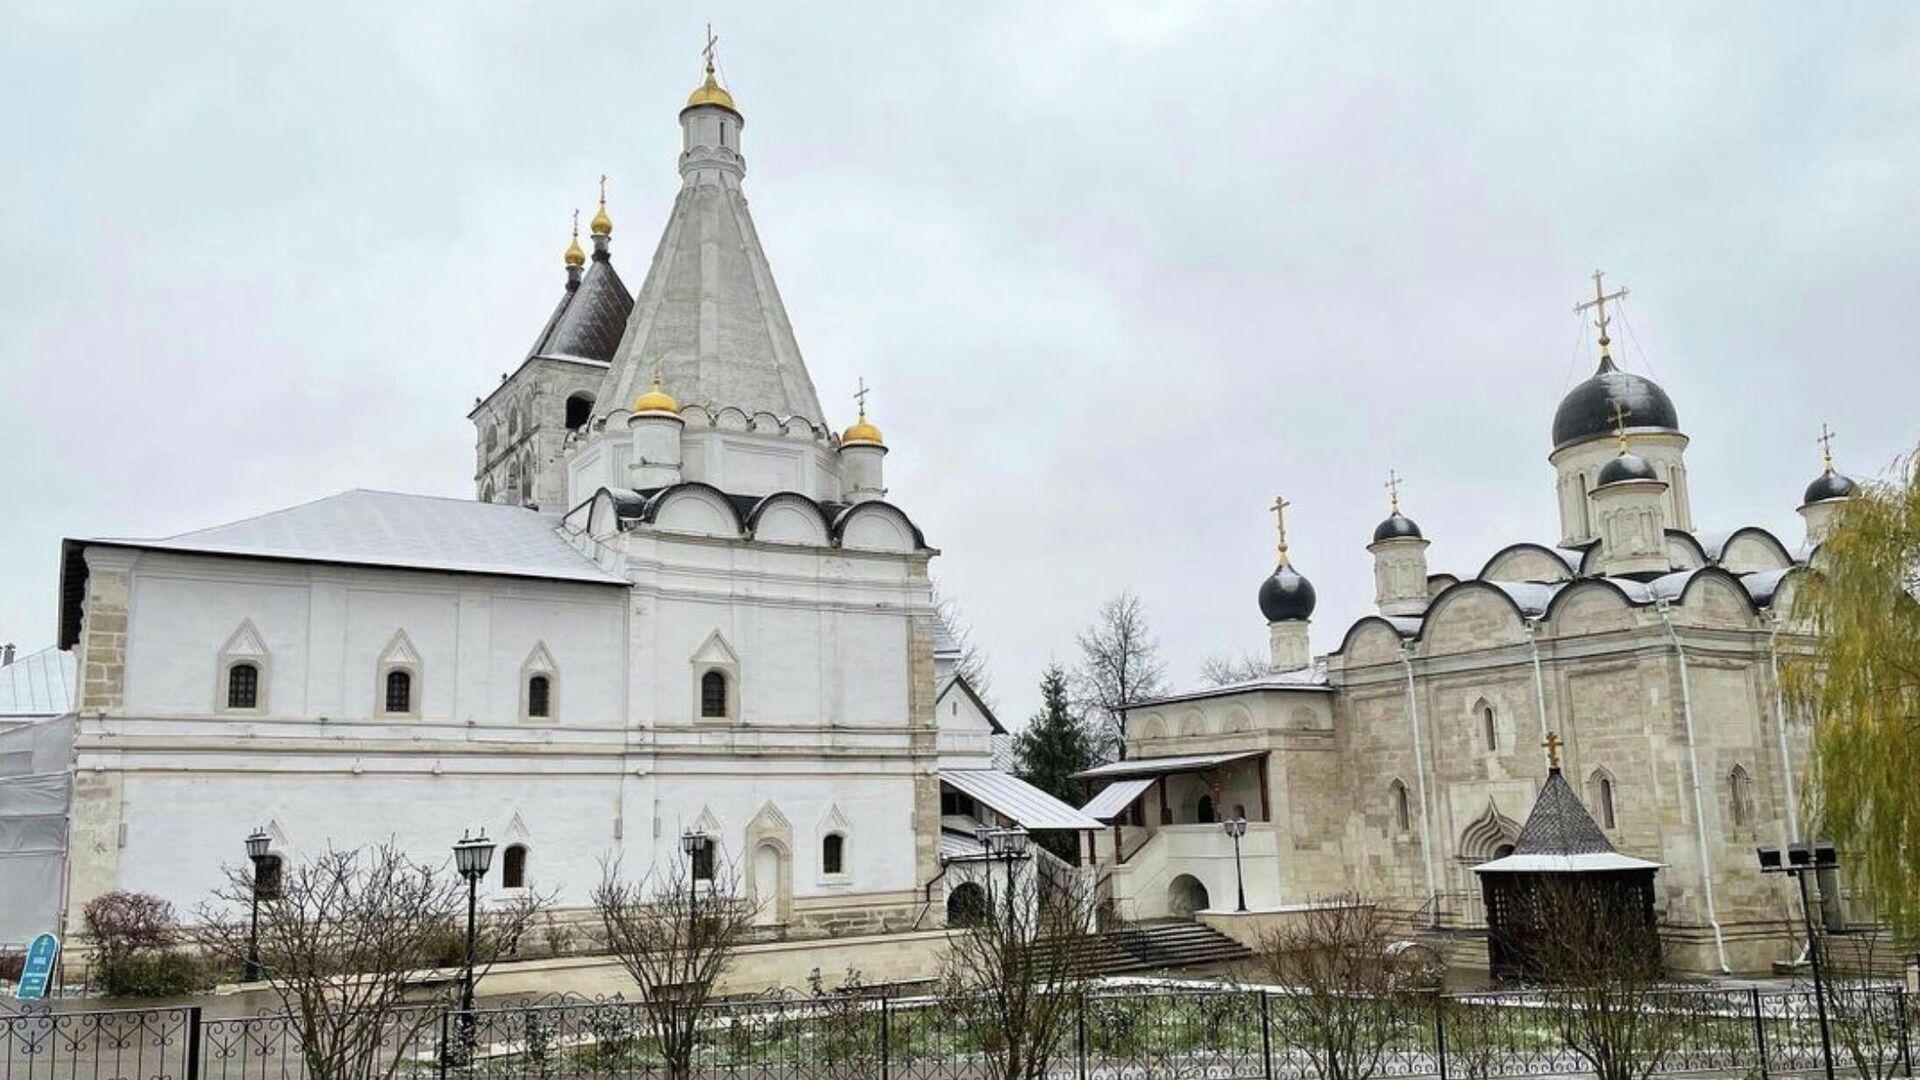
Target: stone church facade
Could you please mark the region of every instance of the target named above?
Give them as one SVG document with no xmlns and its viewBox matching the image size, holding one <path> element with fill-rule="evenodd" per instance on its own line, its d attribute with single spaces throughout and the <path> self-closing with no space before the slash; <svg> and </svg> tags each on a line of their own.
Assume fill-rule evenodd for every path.
<svg viewBox="0 0 1920 1080">
<path fill-rule="evenodd" d="M 678 857 L 684 831 L 711 836 L 768 936 L 798 938 L 936 927 L 943 924 L 941 775 L 993 773 L 994 719 L 965 698 L 934 607 L 928 568 L 937 552 L 886 494 L 884 437 L 862 406 L 851 427 L 829 427 L 746 207 L 742 112 L 709 70 L 681 111 L 680 191 L 637 295 L 615 273 L 606 201 L 589 224 L 591 255 L 575 240 L 566 253 L 563 295 L 523 360 L 475 404 L 475 501 L 357 490 L 231 524 L 154 540 L 69 539 L 63 551 L 61 637 L 80 667 L 63 910 L 71 927 L 88 899 L 115 888 L 152 892 L 191 911 L 262 826 L 282 859 L 392 839 L 416 858 L 436 863 L 466 830 L 482 830 L 503 847 L 489 895 L 534 888 L 579 909 L 611 857 L 636 875 Z"/>
<path fill-rule="evenodd" d="M 1801 499 L 1807 537 L 1791 546 L 1759 527 L 1708 536 L 1694 531 L 1683 457 L 1688 443 L 1665 391 L 1610 360 L 1602 306 L 1601 369 L 1569 393 L 1554 419 L 1552 453 L 1562 534 L 1555 543 L 1515 542 L 1466 575 L 1430 571 L 1426 538 L 1397 504 L 1372 535 L 1377 612 L 1351 625 L 1332 654 L 1310 661 L 1305 636 L 1316 597 L 1281 543 L 1280 566 L 1259 590 L 1273 645 L 1268 675 L 1143 703 L 1127 712 L 1127 760 L 1088 773 L 1089 788 L 1108 785 L 1085 810 L 1109 825 L 1096 847 L 1125 913 L 1148 918 L 1202 905 L 1229 910 L 1237 888 L 1231 847 L 1215 821 L 1240 813 L 1250 820 L 1242 851 L 1247 902 L 1257 908 L 1352 891 L 1374 898 L 1425 925 L 1475 927 L 1485 923 L 1473 867 L 1508 853 L 1549 771 L 1543 742 L 1550 731 L 1564 740 L 1565 773 L 1618 851 L 1657 862 L 1658 912 L 1671 959 L 1686 970 L 1755 972 L 1796 956 L 1797 898 L 1777 879 L 1759 874 L 1753 849 L 1799 838 L 1798 782 L 1808 758 L 1809 726 L 1782 699 L 1779 663 L 1810 644 L 1790 618 L 1793 589 L 1852 482 L 1828 466 Z M 1821 917 L 1840 923 L 1850 916 L 1838 880 L 1824 881 Z"/>
</svg>

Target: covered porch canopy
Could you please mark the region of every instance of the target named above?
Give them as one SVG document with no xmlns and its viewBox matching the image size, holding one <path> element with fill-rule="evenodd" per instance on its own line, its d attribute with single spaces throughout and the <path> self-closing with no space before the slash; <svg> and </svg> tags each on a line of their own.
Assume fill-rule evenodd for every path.
<svg viewBox="0 0 1920 1080">
<path fill-rule="evenodd" d="M 942 770 L 938 775 L 943 788 L 964 796 L 976 807 L 983 807 L 1001 821 L 1033 832 L 1048 831 L 1096 832 L 1104 828 L 1103 823 L 1018 778 L 996 769 Z M 977 810 L 971 814 L 946 814 L 943 809 L 939 856 L 942 862 L 989 859 L 988 851 L 978 832 L 982 822 L 993 824 L 977 814 Z"/>
<path fill-rule="evenodd" d="M 1088 817 L 1117 826 L 1124 824 L 1146 825 L 1144 807 L 1150 789 L 1158 792 L 1159 802 L 1158 825 L 1174 824 L 1173 811 L 1166 798 L 1166 780 L 1172 776 L 1191 775 L 1199 777 L 1210 791 L 1204 806 L 1212 811 L 1202 817 L 1217 818 L 1222 789 L 1221 774 L 1226 767 L 1249 762 L 1258 763 L 1259 816 L 1247 815 L 1250 819 L 1264 821 L 1270 819 L 1270 799 L 1266 766 L 1267 751 L 1232 752 L 1121 760 L 1074 774 L 1092 795 L 1079 812 Z M 1095 795 L 1092 790 L 1103 781 L 1107 783 Z"/>
</svg>

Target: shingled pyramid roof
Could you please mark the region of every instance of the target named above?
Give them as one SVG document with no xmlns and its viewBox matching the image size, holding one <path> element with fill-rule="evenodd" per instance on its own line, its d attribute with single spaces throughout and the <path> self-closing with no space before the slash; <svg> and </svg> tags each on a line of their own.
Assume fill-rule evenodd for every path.
<svg viewBox="0 0 1920 1080">
<path fill-rule="evenodd" d="M 1477 872 L 1592 872 L 1659 868 L 1657 863 L 1619 854 L 1567 781 L 1559 767 L 1553 766 L 1510 854 L 1472 868 Z"/>
<path fill-rule="evenodd" d="M 1568 855 L 1613 853 L 1615 849 L 1562 774 L 1558 767 L 1551 770 L 1514 845 L 1513 854 L 1534 855 Z"/>
<path fill-rule="evenodd" d="M 633 306 L 633 299 L 611 264 L 603 238 L 596 237 L 596 252 L 577 285 L 566 290 L 529 352 L 528 357 L 547 357 L 610 362 L 614 357 Z"/>
</svg>

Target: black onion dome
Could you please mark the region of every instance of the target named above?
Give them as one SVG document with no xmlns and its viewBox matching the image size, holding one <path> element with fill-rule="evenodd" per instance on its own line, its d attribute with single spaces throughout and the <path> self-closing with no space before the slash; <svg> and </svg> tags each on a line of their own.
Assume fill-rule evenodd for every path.
<svg viewBox="0 0 1920 1080">
<path fill-rule="evenodd" d="M 1377 526 L 1373 534 L 1373 541 L 1378 542 L 1394 539 L 1419 539 L 1424 538 L 1418 526 L 1413 520 L 1396 510 Z"/>
<path fill-rule="evenodd" d="M 1269 622 L 1306 620 L 1311 616 L 1316 604 L 1315 590 L 1309 581 L 1289 564 L 1282 564 L 1261 585 L 1258 596 L 1260 609 Z"/>
<path fill-rule="evenodd" d="M 1616 430 L 1614 405 L 1623 405 L 1627 410 L 1627 424 L 1631 429 L 1656 428 L 1677 431 L 1679 426 L 1675 407 L 1665 391 L 1649 379 L 1619 370 L 1608 360 L 1604 360 L 1595 375 L 1574 387 L 1562 400 L 1555 413 L 1552 434 L 1555 449 L 1594 438 L 1613 435 Z"/>
<path fill-rule="evenodd" d="M 1848 498 L 1853 495 L 1857 487 L 1853 480 L 1829 468 L 1805 489 L 1803 505 L 1834 499 Z"/>
<path fill-rule="evenodd" d="M 1619 482 L 1633 480 L 1659 480 L 1658 476 L 1652 465 L 1639 455 L 1623 451 L 1600 470 L 1597 480 L 1599 487 Z"/>
</svg>

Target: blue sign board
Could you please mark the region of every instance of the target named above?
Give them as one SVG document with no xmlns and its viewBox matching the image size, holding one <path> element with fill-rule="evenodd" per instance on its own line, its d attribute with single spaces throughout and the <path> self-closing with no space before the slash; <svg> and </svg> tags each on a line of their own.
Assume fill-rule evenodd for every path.
<svg viewBox="0 0 1920 1080">
<path fill-rule="evenodd" d="M 37 1000 L 45 997 L 52 975 L 59 947 L 58 939 L 52 933 L 42 933 L 33 940 L 29 948 L 16 996 L 21 1000 Z"/>
</svg>

